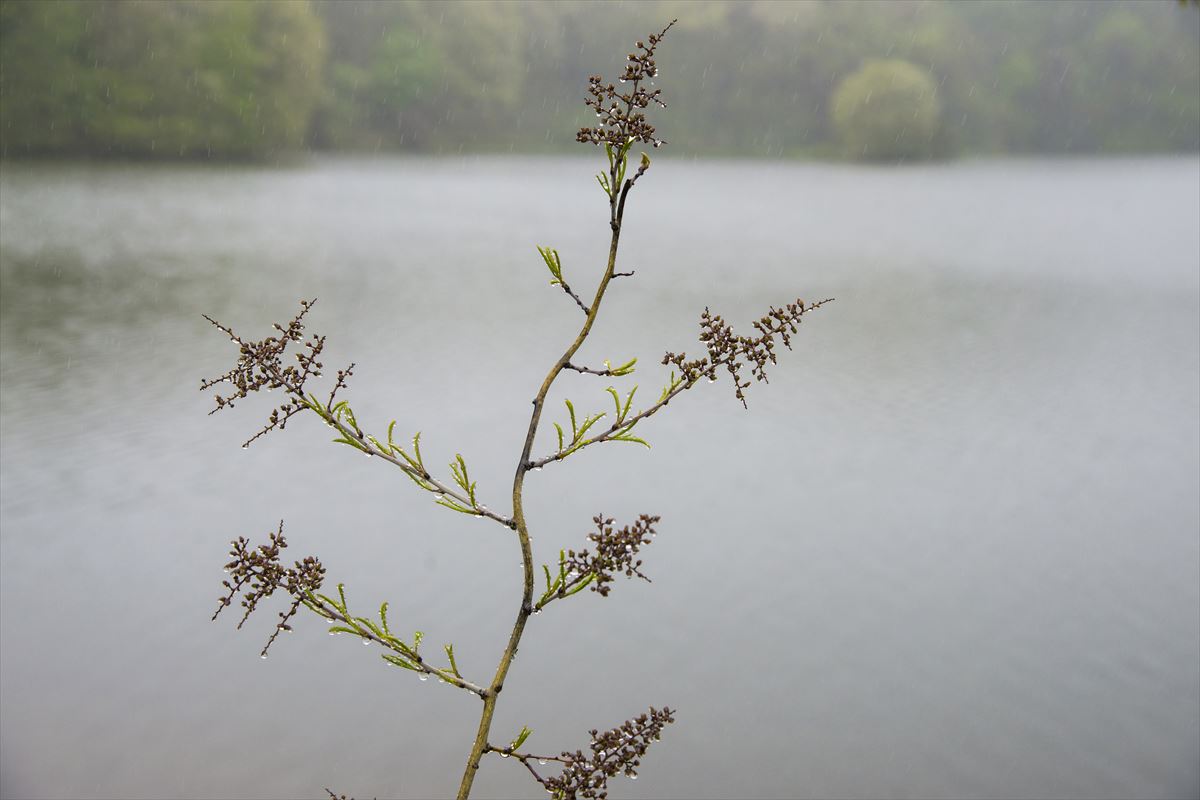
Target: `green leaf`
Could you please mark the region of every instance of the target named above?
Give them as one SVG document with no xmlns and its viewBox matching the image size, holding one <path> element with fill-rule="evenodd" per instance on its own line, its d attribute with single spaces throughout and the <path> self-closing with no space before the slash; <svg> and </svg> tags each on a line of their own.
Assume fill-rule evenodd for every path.
<svg viewBox="0 0 1200 800">
<path fill-rule="evenodd" d="M 677 380 L 673 370 L 670 374 L 670 380 L 668 386 L 664 388 L 659 400 L 660 403 L 667 399 L 671 392 L 678 386 L 681 381 Z"/>
<path fill-rule="evenodd" d="M 334 619 L 315 602 L 304 598 L 301 602 L 312 611 L 324 619 Z"/>
<path fill-rule="evenodd" d="M 340 583 L 337 586 L 337 590 L 342 604 L 337 608 L 345 614 L 348 614 L 346 600 L 344 590 L 344 584 Z"/>
<path fill-rule="evenodd" d="M 407 469 L 402 472 L 418 486 L 423 489 L 429 491 L 433 491 L 437 488 L 431 484 L 418 477 Z"/>
<path fill-rule="evenodd" d="M 568 398 L 565 402 L 569 412 L 572 431 L 573 439 L 577 438 L 576 434 L 577 428 L 576 417 L 575 410 L 571 402 Z"/>
<path fill-rule="evenodd" d="M 510 749 L 515 751 L 526 741 L 533 731 L 524 725 L 519 734 L 510 744 Z"/>
<path fill-rule="evenodd" d="M 648 449 L 652 449 L 648 442 L 638 437 L 626 436 L 614 436 L 609 438 L 614 441 L 620 441 L 634 443 L 643 445 Z"/>
<path fill-rule="evenodd" d="M 614 387 L 610 386 L 606 388 L 606 390 L 614 400 L 615 408 L 615 413 L 618 423 L 621 421 L 621 403 L 619 395 Z"/>
<path fill-rule="evenodd" d="M 439 505 L 466 514 L 474 516 L 479 516 L 475 509 L 464 506 L 447 497 L 439 497 L 436 502 Z"/>
<path fill-rule="evenodd" d="M 625 402 L 624 407 L 619 415 L 619 421 L 620 421 L 627 417 L 630 411 L 633 398 L 637 390 L 638 386 L 636 384 L 630 391 Z"/>
<path fill-rule="evenodd" d="M 379 638 L 383 639 L 385 635 L 383 632 L 374 622 L 367 618 L 363 617 L 355 617 L 354 620 L 369 630 Z"/>
<path fill-rule="evenodd" d="M 622 428 L 610 437 L 610 440 L 636 443 L 641 444 L 650 449 L 651 447 L 646 441 L 640 438 L 629 435 L 632 430 L 637 426 L 638 421 L 635 421 Z"/>
<path fill-rule="evenodd" d="M 382 603 L 379 611 L 383 630 L 385 635 L 386 636 L 390 637 L 390 631 L 388 625 L 387 614 L 388 604 L 386 601 Z"/>
<path fill-rule="evenodd" d="M 419 443 L 421 432 L 418 431 L 413 438 L 413 446 L 418 466 L 422 472 L 426 472 L 423 466 L 423 459 L 420 450 Z"/>
<path fill-rule="evenodd" d="M 589 572 L 580 582 L 575 585 L 568 591 L 563 594 L 564 597 L 568 597 L 581 591 L 595 579 L 595 573 Z"/>
<path fill-rule="evenodd" d="M 382 654 L 381 657 L 387 662 L 399 667 L 413 671 L 421 672 L 422 670 L 408 661 L 398 656 L 387 654 Z"/>
<path fill-rule="evenodd" d="M 424 633 L 418 630 L 414 632 L 414 643 L 411 649 L 414 653 L 419 651 L 420 645 L 424 637 Z"/>
<path fill-rule="evenodd" d="M 339 606 L 338 602 L 327 596 L 323 594 L 318 594 L 317 597 L 323 602 L 327 605 L 334 607 L 336 609 L 345 613 L 343 609 Z"/>
<path fill-rule="evenodd" d="M 580 442 L 588 430 L 600 419 L 607 415 L 604 412 L 596 415 L 586 418 L 579 430 L 576 432 L 573 444 Z"/>
<path fill-rule="evenodd" d="M 547 247 L 538 246 L 537 249 L 546 264 L 554 279 L 553 284 L 562 282 L 561 262 L 557 251 Z"/>
<path fill-rule="evenodd" d="M 407 464 L 407 469 L 411 469 L 413 473 L 419 474 L 423 472 L 423 467 L 397 445 L 392 445 L 391 448 L 394 453 L 399 455 Z M 410 472 L 410 477 L 415 477 Z M 401 465 L 403 469 L 405 465 Z"/>
<path fill-rule="evenodd" d="M 557 430 L 558 442 L 558 449 L 561 453 L 564 447 L 564 435 L 562 427 L 557 423 L 553 423 L 556 430 Z"/>
<path fill-rule="evenodd" d="M 634 372 L 634 369 L 637 362 L 637 358 L 635 358 L 625 364 L 615 368 L 610 367 L 607 362 L 605 362 L 610 371 L 613 376 L 623 376 Z"/>
<path fill-rule="evenodd" d="M 452 462 L 450 466 L 455 482 L 466 492 L 472 508 L 478 507 L 475 496 L 475 490 L 476 484 L 470 481 L 466 464 L 461 454 L 456 454 L 456 462 Z"/>
<path fill-rule="evenodd" d="M 362 631 L 357 629 L 344 626 L 333 626 L 329 628 L 329 633 L 348 633 L 362 637 Z"/>
<path fill-rule="evenodd" d="M 450 669 L 455 676 L 461 679 L 462 676 L 457 667 L 454 655 L 453 644 L 445 644 L 444 647 L 446 653 L 450 664 Z"/>
</svg>

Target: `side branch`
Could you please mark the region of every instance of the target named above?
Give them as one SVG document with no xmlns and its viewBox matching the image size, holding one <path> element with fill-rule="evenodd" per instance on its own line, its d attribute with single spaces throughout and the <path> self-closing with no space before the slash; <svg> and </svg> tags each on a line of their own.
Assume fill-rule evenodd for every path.
<svg viewBox="0 0 1200 800">
<path fill-rule="evenodd" d="M 574 364 L 568 361 L 563 365 L 563 368 L 575 371 L 584 374 L 590 374 L 603 377 L 608 376 L 618 377 L 627 375 L 633 373 L 637 361 L 637 357 L 622 365 L 613 367 L 609 361 L 604 361 L 605 369 L 601 370 Z"/>
<path fill-rule="evenodd" d="M 281 334 L 258 342 L 247 341 L 226 326 L 209 317 L 204 317 L 240 348 L 238 363 L 230 370 L 214 379 L 201 381 L 201 389 L 206 390 L 223 383 L 229 383 L 235 392 L 229 397 L 215 396 L 216 408 L 211 413 L 230 407 L 253 392 L 282 389 L 288 399 L 272 411 L 267 424 L 243 444 L 243 449 L 265 434 L 277 428 L 282 429 L 294 415 L 305 409 L 311 410 L 340 434 L 339 442 L 352 446 L 369 456 L 377 456 L 397 466 L 420 487 L 437 495 L 439 503 L 460 512 L 496 521 L 509 528 L 516 528 L 511 519 L 493 512 L 475 499 L 474 484 L 469 482 L 461 456 L 451 466 L 462 492 L 430 475 L 420 458 L 419 444 L 414 439 L 415 459 L 391 442 L 391 427 L 386 445 L 363 432 L 346 401 L 336 401 L 338 391 L 345 388 L 355 365 L 339 371 L 327 400 L 323 402 L 313 393 L 306 391 L 308 378 L 321 377 L 323 366 L 319 359 L 326 338 L 315 336 L 304 339 L 302 320 L 315 301 L 301 301 L 301 310 L 286 327 L 277 324 L 273 327 Z M 288 344 L 303 344 L 303 349 L 294 355 L 299 366 L 285 366 L 283 359 Z"/>
<path fill-rule="evenodd" d="M 375 642 L 388 650 L 398 653 L 411 664 L 408 668 L 414 671 L 438 678 L 447 683 L 482 697 L 487 697 L 487 689 L 465 679 L 451 671 L 430 666 L 416 650 L 394 637 L 379 634 L 362 624 L 363 619 L 350 617 L 317 597 L 309 597 L 306 604 L 320 615 L 332 621 L 344 623 L 353 627 L 355 633 L 364 639 Z"/>
<path fill-rule="evenodd" d="M 706 308 L 703 317 L 701 338 L 708 346 L 710 356 L 688 361 L 685 354 L 668 353 L 663 360 L 663 364 L 673 364 L 681 370 L 679 378 L 672 373 L 671 383 L 664 390 L 658 402 L 633 416 L 618 416 L 610 427 L 589 438 L 574 442 L 549 456 L 527 462 L 528 469 L 539 469 L 550 463 L 562 460 L 587 446 L 610 440 L 630 440 L 625 438 L 636 424 L 665 408 L 675 397 L 694 386 L 704 377 L 714 382 L 721 368 L 733 376 L 737 398 L 745 404 L 743 389 L 751 384 L 741 381 L 740 370 L 745 362 L 750 364 L 752 374 L 757 380 L 766 381 L 765 365 L 776 361 L 774 338 L 779 337 L 788 348 L 801 316 L 834 300 L 830 298 L 807 305 L 800 301 L 790 305 L 786 311 L 773 309 L 754 325 L 761 335 L 755 338 L 735 337 L 719 316 L 713 317 Z"/>
</svg>

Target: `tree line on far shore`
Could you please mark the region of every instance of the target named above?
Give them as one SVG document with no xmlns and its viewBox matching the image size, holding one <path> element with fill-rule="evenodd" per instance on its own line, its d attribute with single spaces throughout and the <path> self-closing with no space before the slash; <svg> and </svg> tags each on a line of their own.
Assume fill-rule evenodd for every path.
<svg viewBox="0 0 1200 800">
<path fill-rule="evenodd" d="M 588 71 L 628 40 L 679 16 L 661 85 L 673 111 L 664 134 L 678 154 L 902 160 L 955 154 L 1189 152 L 1200 150 L 1200 12 L 1171 2 L 986 2 L 960 3 L 756 2 L 589 4 L 411 2 L 182 0 L 166 3 L 149 0 L 6 0 L 0 4 L 0 154 L 9 157 L 44 156 L 257 160 L 298 151 L 555 152 L 572 146 L 576 129 L 587 121 L 582 99 Z"/>
</svg>

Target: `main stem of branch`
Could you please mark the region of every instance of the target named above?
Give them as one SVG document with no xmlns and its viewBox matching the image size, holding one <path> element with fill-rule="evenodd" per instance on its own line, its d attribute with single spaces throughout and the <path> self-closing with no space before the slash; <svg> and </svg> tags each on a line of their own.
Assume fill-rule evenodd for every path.
<svg viewBox="0 0 1200 800">
<path fill-rule="evenodd" d="M 615 184 L 616 172 L 615 166 L 611 173 L 614 189 L 610 204 L 610 224 L 612 231 L 607 267 L 588 312 L 586 320 L 575 340 L 549 371 L 533 403 L 533 410 L 520 459 L 516 469 L 512 490 L 513 516 L 521 550 L 524 572 L 522 601 L 507 646 L 499 662 L 493 680 L 483 696 L 484 705 L 477 733 L 461 782 L 457 796 L 458 800 L 468 800 L 482 757 L 487 750 L 489 733 L 497 700 L 533 609 L 534 569 L 528 529 L 523 510 L 523 484 L 545 400 L 553 383 L 589 335 L 607 288 L 614 275 L 625 200 L 631 183 L 627 180 L 618 197 Z"/>
</svg>

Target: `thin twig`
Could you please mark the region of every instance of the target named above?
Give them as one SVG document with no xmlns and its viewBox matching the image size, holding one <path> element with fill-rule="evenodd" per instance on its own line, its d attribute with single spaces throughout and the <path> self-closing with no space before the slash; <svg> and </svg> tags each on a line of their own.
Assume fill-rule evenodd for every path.
<svg viewBox="0 0 1200 800">
<path fill-rule="evenodd" d="M 558 283 L 567 295 L 571 297 L 577 305 L 586 315 L 590 313 L 590 310 L 569 286 L 565 281 L 560 279 Z"/>
<path fill-rule="evenodd" d="M 598 370 L 593 368 L 585 367 L 573 364 L 569 362 L 564 365 L 564 369 L 569 369 L 577 372 L 601 376 L 611 376 L 615 373 L 610 369 Z"/>
<path fill-rule="evenodd" d="M 450 672 L 428 665 L 418 653 L 402 643 L 399 647 L 393 642 L 382 638 L 326 603 L 318 599 L 314 604 L 331 620 L 344 622 L 360 631 L 360 636 L 376 642 L 385 648 L 401 655 L 412 662 L 421 672 L 438 677 L 447 683 L 486 698 L 487 690 Z"/>
</svg>

